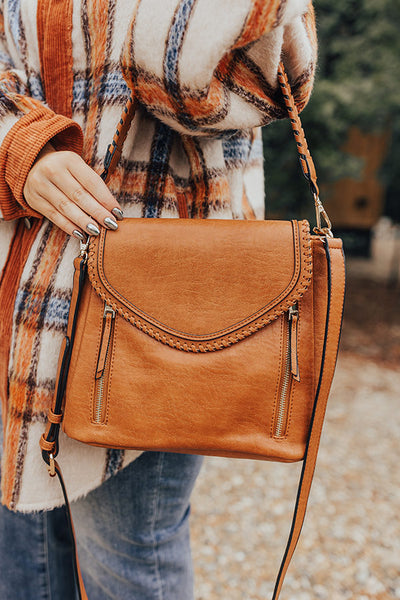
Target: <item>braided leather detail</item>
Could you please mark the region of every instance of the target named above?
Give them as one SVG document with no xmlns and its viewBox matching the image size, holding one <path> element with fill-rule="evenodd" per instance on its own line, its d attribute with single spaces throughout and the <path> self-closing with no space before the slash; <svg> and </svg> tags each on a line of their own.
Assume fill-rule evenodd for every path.
<svg viewBox="0 0 400 600">
<path fill-rule="evenodd" d="M 53 412 L 51 408 L 49 408 L 47 417 L 49 422 L 56 424 L 60 424 L 61 423 L 63 418 L 63 414 L 58 414 Z"/>
<path fill-rule="evenodd" d="M 50 454 L 55 454 L 56 446 L 56 445 L 55 441 L 50 441 L 46 440 L 46 434 L 42 434 L 42 435 L 39 442 L 40 448 L 44 451 Z"/>
<path fill-rule="evenodd" d="M 274 308 L 264 312 L 261 316 L 250 322 L 238 324 L 237 330 L 226 334 L 222 332 L 218 339 L 209 339 L 211 336 L 195 336 L 197 339 L 183 339 L 170 332 L 163 331 L 160 327 L 155 326 L 137 315 L 133 314 L 105 289 L 100 280 L 97 269 L 98 255 L 98 237 L 91 240 L 88 258 L 88 274 L 90 282 L 96 294 L 123 318 L 143 332 L 160 342 L 173 348 L 186 352 L 201 353 L 220 350 L 230 346 L 248 337 L 273 321 L 289 310 L 294 303 L 299 301 L 309 287 L 312 277 L 312 254 L 311 241 L 309 233 L 309 223 L 301 220 L 298 224 L 302 233 L 300 237 L 302 261 L 303 265 L 299 281 L 296 283 L 295 290 L 291 292 L 287 298 L 277 303 Z"/>
<path fill-rule="evenodd" d="M 319 192 L 317 181 L 317 177 L 314 163 L 310 153 L 301 122 L 285 69 L 282 63 L 280 63 L 278 73 L 278 79 L 282 92 L 283 96 L 288 112 L 300 159 L 300 162 L 304 176 L 310 184 L 312 192 L 318 196 Z"/>
<path fill-rule="evenodd" d="M 137 107 L 137 102 L 132 99 L 130 95 L 124 107 L 124 108 L 119 122 L 112 141 L 108 147 L 104 161 L 104 170 L 101 176 L 103 180 L 107 182 L 110 176 L 114 171 L 120 159 L 123 146 L 125 141 Z"/>
<path fill-rule="evenodd" d="M 278 79 L 289 115 L 290 120 L 298 150 L 302 170 L 305 177 L 310 184 L 313 194 L 319 195 L 315 166 L 309 150 L 298 112 L 285 69 L 283 63 L 280 63 L 278 73 Z M 130 95 L 123 109 L 122 114 L 112 141 L 107 150 L 104 162 L 104 170 L 101 176 L 106 183 L 110 176 L 114 171 L 120 159 L 124 143 L 137 108 L 137 100 Z"/>
</svg>

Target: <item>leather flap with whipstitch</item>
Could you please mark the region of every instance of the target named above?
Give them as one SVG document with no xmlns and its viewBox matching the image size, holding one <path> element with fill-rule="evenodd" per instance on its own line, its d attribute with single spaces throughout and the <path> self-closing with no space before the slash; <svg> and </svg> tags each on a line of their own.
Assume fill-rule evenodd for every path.
<svg viewBox="0 0 400 600">
<path fill-rule="evenodd" d="M 116 232 L 103 229 L 100 236 L 90 241 L 88 268 L 90 281 L 97 294 L 126 320 L 161 342 L 182 350 L 197 352 L 213 351 L 229 346 L 247 337 L 274 320 L 299 300 L 310 283 L 312 270 L 310 233 L 307 221 L 240 221 L 168 219 L 124 219 Z"/>
</svg>

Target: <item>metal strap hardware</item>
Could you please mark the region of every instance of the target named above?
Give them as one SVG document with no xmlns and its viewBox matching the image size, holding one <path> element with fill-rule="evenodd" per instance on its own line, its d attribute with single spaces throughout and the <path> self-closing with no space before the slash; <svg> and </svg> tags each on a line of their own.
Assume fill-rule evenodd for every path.
<svg viewBox="0 0 400 600">
<path fill-rule="evenodd" d="M 331 222 L 327 213 L 318 195 L 314 194 L 314 199 L 316 214 L 316 218 L 317 226 L 313 228 L 315 234 L 333 238 L 333 234 L 331 230 Z M 321 227 L 321 217 L 325 220 L 326 227 Z"/>
<path fill-rule="evenodd" d="M 300 118 L 288 78 L 283 63 L 279 63 L 278 79 L 289 117 L 296 143 L 299 156 L 299 160 L 304 177 L 308 181 L 314 200 L 316 215 L 316 226 L 313 233 L 326 237 L 333 237 L 331 229 L 331 222 L 324 207 L 319 197 L 319 189 L 317 183 L 317 176 L 315 166 L 309 150 Z M 110 176 L 113 172 L 118 164 L 127 135 L 135 114 L 138 102 L 130 95 L 125 105 L 113 139 L 107 150 L 104 161 L 104 169 L 101 176 L 104 181 L 108 181 Z M 324 220 L 326 226 L 322 226 L 321 218 Z"/>
<path fill-rule="evenodd" d="M 330 220 L 320 200 L 315 167 L 310 154 L 290 86 L 282 64 L 280 64 L 278 77 L 296 141 L 303 173 L 310 185 L 314 200 L 316 215 L 316 226 L 313 231 L 323 237 L 327 268 L 327 305 L 323 353 L 314 404 L 309 436 L 306 449 L 289 539 L 274 589 L 273 600 L 278 600 L 285 575 L 301 532 L 314 471 L 327 399 L 336 359 L 336 353 L 326 353 L 329 338 L 329 346 L 338 344 L 341 318 L 341 312 L 331 309 L 332 290 L 342 281 L 345 273 L 339 273 L 337 267 L 332 263 L 328 237 L 332 237 Z M 75 536 L 67 494 L 61 471 L 56 459 L 58 451 L 58 437 L 62 418 L 63 402 L 77 322 L 79 306 L 83 293 L 84 284 L 87 276 L 88 239 L 80 244 L 80 254 L 75 263 L 74 288 L 79 289 L 71 304 L 67 335 L 64 344 L 64 349 L 60 357 L 58 383 L 47 429 L 41 440 L 42 455 L 51 477 L 57 476 L 60 483 L 65 501 L 67 520 L 73 545 L 73 565 L 79 600 L 88 600 L 81 574 L 76 549 Z M 138 103 L 130 97 L 125 107 L 112 142 L 108 148 L 104 163 L 103 180 L 107 181 L 119 161 L 124 143 Z M 322 219 L 326 226 L 322 226 Z"/>
<path fill-rule="evenodd" d="M 333 237 L 331 229 L 331 222 L 323 205 L 319 197 L 319 189 L 317 183 L 317 176 L 314 162 L 310 153 L 298 111 L 283 63 L 280 63 L 278 73 L 278 79 L 286 106 L 289 114 L 289 118 L 295 139 L 301 167 L 304 177 L 308 181 L 314 200 L 316 216 L 316 226 L 313 233 L 327 237 Z M 321 216 L 325 223 L 325 228 L 321 223 Z"/>
</svg>

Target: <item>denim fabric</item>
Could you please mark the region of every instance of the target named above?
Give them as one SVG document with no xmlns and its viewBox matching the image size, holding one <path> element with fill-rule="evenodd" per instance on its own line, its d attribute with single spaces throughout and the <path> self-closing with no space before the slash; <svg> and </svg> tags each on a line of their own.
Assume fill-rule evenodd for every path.
<svg viewBox="0 0 400 600">
<path fill-rule="evenodd" d="M 66 519 L 64 509 L 57 509 L 47 512 L 25 514 L 11 512 L 1 504 L 0 509 L 0 600 L 75 600 L 75 589 L 71 555 L 71 547 L 66 525 Z"/>
<path fill-rule="evenodd" d="M 91 493 L 71 506 L 78 540 L 78 549 L 81 567 L 89 600 L 193 600 L 193 577 L 189 538 L 189 506 L 190 496 L 202 462 L 202 457 L 180 454 L 147 452 Z M 62 509 L 36 514 L 12 513 L 2 506 L 0 512 L 0 600 L 76 600 L 73 585 L 70 548 L 66 540 L 65 513 Z"/>
</svg>

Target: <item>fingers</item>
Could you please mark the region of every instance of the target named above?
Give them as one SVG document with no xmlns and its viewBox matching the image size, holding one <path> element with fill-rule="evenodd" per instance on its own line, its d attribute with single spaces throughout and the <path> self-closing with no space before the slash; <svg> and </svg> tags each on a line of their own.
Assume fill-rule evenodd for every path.
<svg viewBox="0 0 400 600">
<path fill-rule="evenodd" d="M 61 213 L 85 230 L 91 223 L 97 227 L 103 226 L 113 229 L 117 228 L 116 218 L 111 211 L 115 208 L 116 202 L 112 195 L 106 187 L 105 193 L 99 186 L 99 193 L 95 188 L 91 194 L 86 188 L 82 186 L 82 178 L 80 181 L 73 176 L 69 170 L 60 170 L 53 176 L 53 181 L 49 181 L 46 187 L 44 197 L 51 198 L 55 205 Z M 98 177 L 96 173 L 87 167 L 96 177 Z M 105 185 L 103 181 L 99 178 L 102 184 Z M 108 209 L 104 206 L 108 205 Z"/>
<path fill-rule="evenodd" d="M 91 169 L 77 154 L 73 153 L 73 155 L 68 165 L 68 170 L 72 177 L 80 183 L 82 187 L 106 209 L 111 212 L 115 207 L 119 208 L 118 204 L 105 183 L 97 173 Z M 66 182 L 67 185 L 70 182 Z"/>
<path fill-rule="evenodd" d="M 72 235 L 78 239 L 83 241 L 86 237 L 79 227 L 74 223 L 65 217 L 51 204 L 44 198 L 37 196 L 32 199 L 32 203 L 30 204 L 34 209 L 60 228 L 62 230 L 68 234 Z"/>
<path fill-rule="evenodd" d="M 44 209 L 46 212 L 45 216 L 54 222 L 59 226 L 65 231 L 71 234 L 71 225 L 75 229 L 81 232 L 92 235 L 98 235 L 100 232 L 100 219 L 93 218 L 90 210 L 81 209 L 77 203 L 69 197 L 59 188 L 47 179 L 46 181 L 42 182 L 40 195 L 36 193 L 33 200 L 40 209 L 40 213 Z M 104 213 L 102 220 L 112 217 L 114 223 L 116 223 L 111 214 L 103 208 L 97 208 L 98 204 L 91 196 L 87 202 L 87 206 L 93 205 L 92 211 L 98 215 Z M 68 189 L 75 189 L 77 183 L 72 182 Z M 80 188 L 79 197 L 83 197 L 86 192 Z M 80 203 L 85 206 L 85 200 Z M 108 226 L 106 222 L 103 226 Z M 112 225 L 112 229 L 117 228 Z"/>
<path fill-rule="evenodd" d="M 41 154 L 28 175 L 24 189 L 24 195 L 27 202 L 33 209 L 47 217 L 64 231 L 79 238 L 84 237 L 83 232 L 93 235 L 99 235 L 101 225 L 114 230 L 118 228 L 117 220 L 124 218 L 120 207 L 100 176 L 91 169 L 76 153 L 65 151 L 55 151 L 49 144 Z"/>
</svg>

